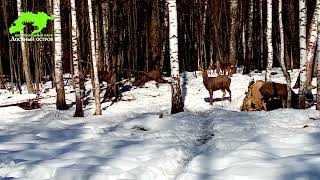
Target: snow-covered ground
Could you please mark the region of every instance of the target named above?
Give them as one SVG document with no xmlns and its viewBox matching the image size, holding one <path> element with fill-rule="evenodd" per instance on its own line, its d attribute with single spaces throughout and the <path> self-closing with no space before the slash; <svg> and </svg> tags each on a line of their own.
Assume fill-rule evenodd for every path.
<svg viewBox="0 0 320 180">
<path fill-rule="evenodd" d="M 215 103 L 211 106 L 205 100 L 208 96 L 208 92 L 203 86 L 200 72 L 196 78 L 192 73 L 183 73 L 181 77 L 182 81 L 183 95 L 185 102 L 185 112 L 170 115 L 170 107 L 171 89 L 169 84 L 162 84 L 158 89 L 154 82 L 147 83 L 144 88 L 133 89 L 123 93 L 123 101 L 112 104 L 108 102 L 102 104 L 103 110 L 103 116 L 93 116 L 94 104 L 89 97 L 90 104 L 85 107 L 85 118 L 73 118 L 74 107 L 66 111 L 55 110 L 55 93 L 53 89 L 49 89 L 49 83 L 43 88 L 46 93 L 41 94 L 42 109 L 27 111 L 15 106 L 0 108 L 0 179 L 22 179 L 43 180 L 47 179 L 64 180 L 74 179 L 78 180 L 133 179 L 159 180 L 172 179 L 186 180 L 190 179 L 197 180 L 209 179 L 220 180 L 316 180 L 320 179 L 320 111 L 306 110 L 280 109 L 268 112 L 240 112 L 240 107 L 250 80 L 263 78 L 263 73 L 252 73 L 248 75 L 234 75 L 231 82 L 232 102 L 227 100 L 221 101 L 222 92 L 214 92 Z M 3 91 L 0 95 L 0 102 L 17 101 L 28 97 L 26 95 L 12 95 Z M 66 87 L 68 105 L 74 101 L 74 95 L 71 87 Z M 279 74 L 273 75 L 274 81 L 285 82 L 278 69 L 274 69 Z M 90 82 L 87 82 L 87 89 L 90 89 Z"/>
</svg>

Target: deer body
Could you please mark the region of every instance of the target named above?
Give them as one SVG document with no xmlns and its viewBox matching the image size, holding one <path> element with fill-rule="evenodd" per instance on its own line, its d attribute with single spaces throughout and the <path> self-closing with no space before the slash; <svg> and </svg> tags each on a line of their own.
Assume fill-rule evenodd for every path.
<svg viewBox="0 0 320 180">
<path fill-rule="evenodd" d="M 226 93 L 226 89 L 227 90 L 230 96 L 229 95 L 229 100 L 231 103 L 231 92 L 230 88 L 231 80 L 228 76 L 224 75 L 221 75 L 217 77 L 208 77 L 206 71 L 203 71 L 203 83 L 206 89 L 208 90 L 210 98 L 210 105 L 212 105 L 213 101 L 213 91 L 221 90 L 223 92 L 222 101 L 224 98 Z"/>
<path fill-rule="evenodd" d="M 280 99 L 282 104 L 282 107 L 285 108 L 286 106 L 286 102 L 288 94 L 287 87 L 287 85 L 273 82 L 266 82 L 259 90 L 261 94 L 263 97 L 263 105 L 265 110 L 267 110 L 267 102 L 275 98 Z M 298 97 L 291 89 L 292 95 L 292 101 L 293 105 L 295 105 L 297 101 Z"/>
<path fill-rule="evenodd" d="M 231 76 L 236 72 L 236 66 L 234 64 L 230 63 L 224 63 L 217 61 L 214 64 L 215 68 L 218 69 L 220 75 L 221 74 Z"/>
<path fill-rule="evenodd" d="M 263 101 L 263 97 L 259 91 L 261 87 L 262 86 L 266 83 L 263 81 L 259 80 L 255 82 L 253 81 L 251 81 L 248 87 L 248 91 L 244 100 L 243 99 L 243 104 L 241 108 L 241 111 L 246 111 L 261 110 L 264 108 Z"/>
</svg>

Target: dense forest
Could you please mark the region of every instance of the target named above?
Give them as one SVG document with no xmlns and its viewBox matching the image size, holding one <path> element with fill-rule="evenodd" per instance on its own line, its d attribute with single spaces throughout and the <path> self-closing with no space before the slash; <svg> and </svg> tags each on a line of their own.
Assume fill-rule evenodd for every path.
<svg viewBox="0 0 320 180">
<path fill-rule="evenodd" d="M 255 70 L 267 70 L 266 81 L 270 80 L 271 68 L 281 66 L 285 73 L 292 69 L 300 69 L 300 81 L 299 102 L 300 108 L 304 108 L 304 94 L 312 76 L 316 75 L 317 63 L 313 63 L 315 58 L 317 36 L 320 2 L 315 0 L 300 1 L 280 0 L 219 0 L 183 0 L 179 1 L 169 0 L 65 0 L 1 0 L 0 17 L 0 88 L 18 89 L 21 93 L 21 85 L 26 83 L 29 93 L 38 93 L 44 81 L 52 80 L 57 92 L 57 109 L 67 109 L 64 96 L 63 74 L 72 74 L 77 102 L 77 111 L 75 116 L 83 116 L 81 101 L 82 95 L 85 90 L 84 81 L 88 76 L 93 78 L 92 84 L 95 88 L 96 114 L 101 114 L 100 89 L 101 81 L 107 81 L 107 91 L 104 95 L 104 99 L 121 98 L 119 88 L 122 84 L 122 80 L 134 78 L 144 81 L 152 79 L 163 82 L 161 75 L 172 76 L 173 107 L 172 112 L 178 112 L 183 110 L 180 85 L 179 72 L 186 71 L 195 71 L 212 66 L 213 62 L 230 63 L 237 67 L 243 67 L 245 73 Z M 16 21 L 23 12 L 44 12 L 50 16 L 54 16 L 54 20 L 47 20 L 47 25 L 41 33 L 53 37 L 40 41 L 14 41 L 13 34 L 9 33 L 10 27 L 17 25 Z M 26 27 L 19 34 L 30 34 L 39 28 L 32 24 L 36 19 L 31 22 L 22 22 Z M 289 91 L 288 90 L 288 101 L 291 97 Z"/>
</svg>

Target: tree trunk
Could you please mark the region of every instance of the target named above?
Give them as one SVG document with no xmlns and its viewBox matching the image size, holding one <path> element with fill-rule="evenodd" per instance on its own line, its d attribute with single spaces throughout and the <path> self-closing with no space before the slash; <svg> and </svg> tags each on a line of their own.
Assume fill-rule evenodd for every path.
<svg viewBox="0 0 320 180">
<path fill-rule="evenodd" d="M 62 53 L 61 34 L 61 21 L 60 4 L 60 0 L 54 0 L 54 5 L 53 3 L 54 11 L 54 16 L 56 17 L 54 20 L 54 37 L 55 41 L 54 45 L 55 45 L 54 49 L 55 49 L 54 53 L 55 71 L 55 76 L 54 81 L 55 79 L 57 97 L 56 98 L 56 108 L 59 110 L 65 110 L 69 108 L 66 104 L 65 95 L 64 83 L 63 78 L 63 67 L 62 58 L 61 51 Z"/>
<path fill-rule="evenodd" d="M 163 17 L 163 24 L 162 41 L 162 50 L 160 64 L 160 73 L 164 72 L 163 71 L 164 64 L 166 56 L 167 51 L 165 50 L 167 50 L 168 40 L 168 32 L 169 28 L 167 27 L 169 27 L 168 18 L 168 6 L 167 2 L 164 2 L 164 8 L 163 12 L 164 10 Z"/>
<path fill-rule="evenodd" d="M 306 64 L 307 70 L 307 77 L 305 87 L 306 87 L 310 86 L 312 81 L 313 67 L 314 58 L 316 49 L 317 39 L 317 25 L 319 22 L 318 15 L 319 17 L 320 5 L 320 0 L 317 0 L 316 2 L 316 6 L 312 19 L 310 26 L 309 32 L 307 56 L 307 62 L 306 60 L 307 66 Z"/>
<path fill-rule="evenodd" d="M 25 77 L 27 88 L 29 94 L 34 94 L 34 88 L 32 82 L 32 78 L 30 68 L 29 58 L 28 53 L 28 46 L 26 41 L 21 41 L 22 58 L 23 60 L 23 69 Z M 24 11 L 24 8 L 22 6 L 21 0 L 17 0 L 18 17 L 19 15 L 20 17 L 20 13 Z M 25 31 L 21 31 L 20 34 L 23 34 L 24 32 Z"/>
<path fill-rule="evenodd" d="M 291 101 L 292 97 L 291 88 L 291 80 L 290 75 L 287 70 L 284 55 L 284 47 L 285 49 L 284 42 L 284 35 L 283 28 L 282 7 L 282 0 L 279 0 L 278 9 L 279 17 L 278 22 L 279 20 L 280 38 L 280 48 L 279 52 L 280 64 L 282 68 L 282 70 L 285 76 L 287 83 L 287 89 L 288 93 L 287 100 L 287 108 L 291 108 Z"/>
<path fill-rule="evenodd" d="M 103 34 L 104 50 L 104 54 L 105 64 L 99 66 L 103 66 L 104 67 L 103 70 L 106 70 L 110 65 L 109 50 L 108 52 L 109 46 L 109 41 L 108 43 L 109 35 L 108 37 L 109 31 L 109 23 L 108 19 L 109 7 L 108 2 L 104 2 L 103 4 L 102 2 L 103 22 Z"/>
<path fill-rule="evenodd" d="M 260 16 L 260 59 L 261 57 L 260 62 L 261 65 L 260 66 L 261 69 L 264 69 L 264 53 L 263 55 L 264 51 L 264 35 L 263 20 L 263 0 L 260 0 L 259 4 Z"/>
<path fill-rule="evenodd" d="M 253 42 L 253 11 L 254 7 L 253 0 L 250 0 L 249 3 L 249 7 L 248 22 L 247 33 L 248 37 L 247 44 L 247 50 L 245 55 L 246 57 L 248 69 L 251 70 L 252 60 L 252 56 L 253 52 L 252 48 Z"/>
<path fill-rule="evenodd" d="M 75 4 L 75 0 L 71 0 L 71 5 L 72 33 L 72 46 L 73 54 L 72 52 L 73 58 L 73 66 L 74 70 L 73 79 L 73 84 L 75 92 L 76 104 L 76 110 L 74 116 L 75 117 L 83 117 L 84 115 L 82 105 L 82 97 L 80 87 L 80 73 L 78 55 L 77 51 L 78 45 L 78 44 L 77 40 L 79 35 L 79 31 L 76 19 L 76 13 Z"/>
<path fill-rule="evenodd" d="M 273 63 L 273 53 L 272 36 L 272 0 L 267 0 L 267 42 L 268 48 L 267 65 L 266 72 L 265 81 L 271 81 L 271 75 Z"/>
<path fill-rule="evenodd" d="M 17 67 L 20 67 L 16 65 L 13 57 L 12 44 L 9 38 L 9 36 L 7 36 L 8 44 L 8 58 L 10 62 L 10 73 L 11 83 L 14 84 L 14 80 L 16 80 L 17 87 L 18 89 L 20 94 L 22 93 L 21 86 L 20 72 L 19 70 L 17 74 Z M 4 29 L 8 31 L 9 30 L 8 27 L 9 14 L 7 10 L 8 4 L 7 0 L 2 2 L 4 3 L 2 8 L 4 23 Z M 14 93 L 14 89 L 12 87 L 12 93 Z M 18 62 L 19 62 L 19 59 L 15 60 Z"/>
<path fill-rule="evenodd" d="M 306 81 L 307 76 L 306 73 L 306 62 L 307 58 L 306 49 L 306 32 L 307 18 L 306 5 L 306 1 L 304 0 L 299 0 L 299 30 L 300 50 L 300 79 L 299 98 L 299 107 L 300 109 L 304 109 L 305 107 L 305 87 L 304 85 Z"/>
<path fill-rule="evenodd" d="M 93 70 L 93 74 L 92 81 L 94 81 L 94 90 L 95 104 L 96 108 L 95 111 L 95 115 L 100 115 L 102 114 L 101 110 L 100 95 L 100 86 L 99 81 L 97 61 L 98 57 L 98 45 L 97 43 L 95 47 L 95 34 L 96 32 L 94 26 L 93 16 L 92 9 L 92 5 L 91 0 L 88 0 L 89 18 L 90 23 L 91 41 L 91 50 L 92 58 Z"/>
<path fill-rule="evenodd" d="M 171 72 L 172 82 L 171 81 L 172 96 L 172 102 L 171 113 L 173 114 L 184 111 L 183 109 L 184 107 L 183 99 L 182 98 L 180 81 L 179 70 L 178 49 L 178 33 L 177 28 L 178 26 L 177 17 L 176 0 L 168 0 L 169 12 L 169 29 L 170 45 L 169 43 L 170 51 Z"/>
<path fill-rule="evenodd" d="M 3 56 L 2 55 L 2 51 L 1 42 L 0 45 L 0 89 L 5 89 L 5 82 L 3 78 L 3 69 L 2 62 Z"/>
<path fill-rule="evenodd" d="M 231 16 L 230 33 L 229 50 L 229 62 L 234 63 L 232 64 L 237 64 L 237 58 L 236 60 L 237 52 L 237 26 L 238 12 L 237 14 L 238 8 L 238 0 L 230 0 L 230 10 Z"/>
<path fill-rule="evenodd" d="M 149 44 L 149 62 L 150 60 L 149 67 L 149 71 L 154 70 L 160 70 L 160 61 L 161 45 L 160 32 L 159 11 L 158 0 L 152 0 L 152 13 L 150 29 Z"/>
<path fill-rule="evenodd" d="M 320 110 L 320 23 L 318 23 L 317 26 L 317 30 L 318 34 L 317 39 L 317 49 L 316 53 L 317 69 L 317 100 L 316 109 L 319 110 Z"/>
</svg>

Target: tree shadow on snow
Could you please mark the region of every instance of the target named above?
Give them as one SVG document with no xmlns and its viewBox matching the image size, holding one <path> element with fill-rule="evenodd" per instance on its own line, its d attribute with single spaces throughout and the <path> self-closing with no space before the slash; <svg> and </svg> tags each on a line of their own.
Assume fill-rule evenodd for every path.
<svg viewBox="0 0 320 180">
<path fill-rule="evenodd" d="M 125 126 L 123 124 L 153 116 L 157 117 L 155 113 L 136 114 L 122 122 L 95 128 L 96 125 L 92 126 L 88 123 L 70 120 L 70 124 L 65 121 L 54 120 L 50 117 L 53 115 L 49 113 L 44 116 L 35 124 L 30 122 L 23 125 L 19 125 L 14 130 L 8 131 L 8 134 L 0 133 L 0 143 L 16 143 L 20 149 L 8 149 L 4 151 L 6 156 L 2 156 L 0 159 L 8 159 L 18 164 L 22 162 L 27 171 L 23 171 L 22 176 L 26 176 L 26 172 L 36 171 L 39 167 L 43 168 L 54 169 L 49 166 L 53 162 L 61 161 L 61 167 L 58 167 L 55 176 L 56 179 L 63 179 L 64 175 L 69 174 L 77 179 L 87 179 L 98 174 L 108 173 L 108 170 L 103 170 L 103 167 L 112 166 L 112 162 L 118 158 L 124 153 L 130 157 L 130 147 L 135 146 L 144 144 L 144 138 L 140 139 L 141 133 L 149 132 L 149 128 L 145 127 L 138 122 Z M 117 137 L 113 137 L 115 133 L 120 133 Z M 5 179 L 9 179 L 12 177 L 2 177 Z M 33 115 L 38 112 L 34 112 L 29 115 Z M 18 143 L 16 139 L 21 139 Z M 126 133 L 122 134 L 123 130 Z"/>
<path fill-rule="evenodd" d="M 224 101 L 226 100 L 229 101 L 229 97 L 224 97 L 224 99 L 220 98 L 213 98 L 213 102 Z M 204 97 L 204 101 L 208 103 L 210 102 L 210 97 L 206 97 L 205 99 Z"/>
</svg>

